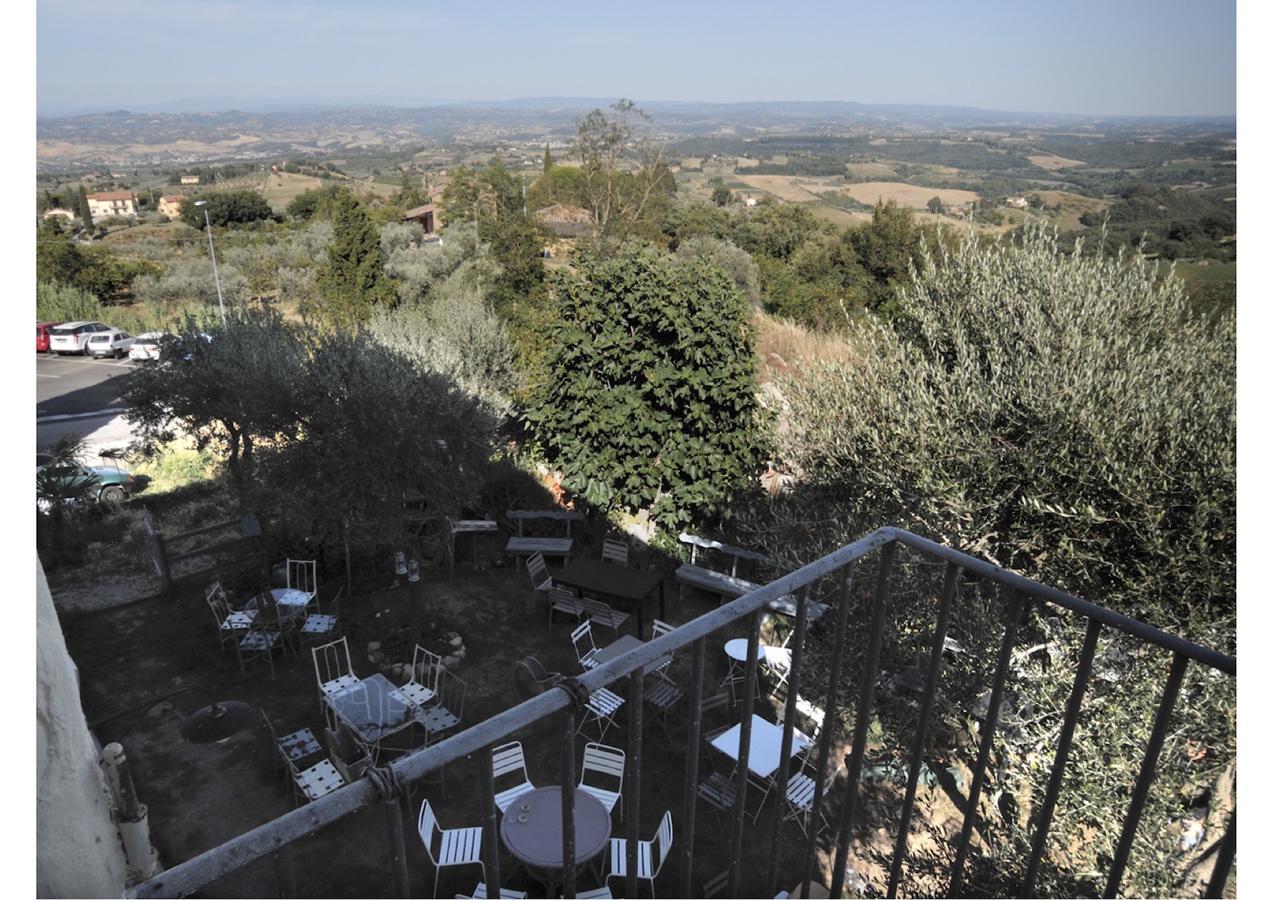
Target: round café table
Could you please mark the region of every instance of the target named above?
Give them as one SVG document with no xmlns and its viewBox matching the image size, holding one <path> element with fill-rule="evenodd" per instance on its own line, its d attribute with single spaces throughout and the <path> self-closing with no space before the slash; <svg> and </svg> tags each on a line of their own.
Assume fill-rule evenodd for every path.
<svg viewBox="0 0 1272 900">
<path fill-rule="evenodd" d="M 727 687 L 734 702 L 737 702 L 737 688 L 745 681 L 745 666 L 749 641 L 745 638 L 738 638 L 727 641 L 724 646 L 724 651 L 729 660 L 729 667 L 725 678 L 721 683 L 722 688 Z M 765 645 L 760 642 L 757 646 L 757 677 L 759 672 L 758 664 L 765 661 Z"/>
<path fill-rule="evenodd" d="M 562 838 L 561 789 L 558 785 L 538 788 L 516 798 L 503 814 L 500 829 L 501 839 L 511 854 L 533 872 L 545 873 L 548 889 L 547 896 L 556 896 L 554 887 L 564 864 Z M 596 798 L 584 791 L 576 790 L 574 808 L 575 832 L 575 866 L 588 861 L 606 849 L 611 835 L 611 816 Z"/>
</svg>

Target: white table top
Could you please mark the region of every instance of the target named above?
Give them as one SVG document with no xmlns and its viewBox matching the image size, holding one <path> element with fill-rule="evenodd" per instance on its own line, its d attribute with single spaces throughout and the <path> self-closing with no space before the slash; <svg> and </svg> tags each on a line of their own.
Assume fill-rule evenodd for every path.
<svg viewBox="0 0 1272 900">
<path fill-rule="evenodd" d="M 778 769 L 783 728 L 753 714 L 748 765 L 750 772 L 761 778 L 770 778 Z M 741 723 L 738 723 L 715 738 L 711 743 L 718 750 L 734 760 L 738 760 L 741 731 Z M 791 750 L 792 757 L 801 752 L 813 742 L 798 729 L 794 729 Z"/>
<path fill-rule="evenodd" d="M 731 659 L 745 663 L 747 656 L 748 639 L 743 638 L 739 638 L 728 641 L 724 646 L 724 651 Z M 765 657 L 765 645 L 759 644 L 757 648 L 757 662 L 762 662 Z"/>
</svg>

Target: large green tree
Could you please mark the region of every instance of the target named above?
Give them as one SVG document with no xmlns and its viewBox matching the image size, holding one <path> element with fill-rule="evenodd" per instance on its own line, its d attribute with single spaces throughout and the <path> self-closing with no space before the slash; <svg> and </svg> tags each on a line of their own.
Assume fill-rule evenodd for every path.
<svg viewBox="0 0 1272 900">
<path fill-rule="evenodd" d="M 317 277 L 320 296 L 315 311 L 320 319 L 337 328 L 354 328 L 367 320 L 375 306 L 393 299 L 392 286 L 384 273 L 379 234 L 362 204 L 350 192 L 340 192 L 332 202 L 333 238 L 328 248 L 326 261 Z"/>
<path fill-rule="evenodd" d="M 648 509 L 661 526 L 675 528 L 695 516 L 724 512 L 732 495 L 754 482 L 763 453 L 756 388 L 754 350 L 747 305 L 728 276 L 697 255 L 676 260 L 649 249 L 629 249 L 610 259 L 581 258 L 576 273 L 563 274 L 556 286 L 558 320 L 550 335 L 549 378 L 526 416 L 536 435 L 566 475 L 567 482 L 594 501 L 634 511 Z"/>
<path fill-rule="evenodd" d="M 207 204 L 202 207 L 195 206 L 192 200 L 182 201 L 180 214 L 183 223 L 202 230 L 206 225 L 204 212 L 213 226 L 220 226 L 266 220 L 273 217 L 273 212 L 267 200 L 257 191 L 245 189 L 207 193 L 199 199 Z"/>
</svg>

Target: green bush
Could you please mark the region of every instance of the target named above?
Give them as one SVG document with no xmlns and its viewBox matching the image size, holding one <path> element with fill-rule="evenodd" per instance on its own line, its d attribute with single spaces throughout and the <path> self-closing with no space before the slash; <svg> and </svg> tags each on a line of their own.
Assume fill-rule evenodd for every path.
<svg viewBox="0 0 1272 900">
<path fill-rule="evenodd" d="M 760 412 L 756 398 L 755 357 L 747 305 L 728 276 L 699 257 L 678 260 L 649 250 L 630 249 L 608 260 L 580 258 L 576 273 L 563 273 L 556 286 L 557 318 L 550 335 L 547 367 L 550 377 L 525 417 L 573 488 L 595 504 L 636 512 L 647 508 L 661 527 L 675 528 L 694 516 L 722 512 L 733 494 L 753 483 L 762 455 Z"/>
<path fill-rule="evenodd" d="M 57 283 L 38 282 L 36 286 L 36 316 L 39 321 L 64 322 L 83 320 L 97 320 L 102 314 L 102 306 L 100 300 L 93 294 L 79 288 Z"/>
</svg>

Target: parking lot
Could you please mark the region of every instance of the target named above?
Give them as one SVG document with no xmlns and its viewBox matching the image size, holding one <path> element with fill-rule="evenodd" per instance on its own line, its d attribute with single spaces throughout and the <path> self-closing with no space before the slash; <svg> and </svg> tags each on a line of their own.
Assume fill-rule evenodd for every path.
<svg viewBox="0 0 1272 900">
<path fill-rule="evenodd" d="M 64 433 L 84 434 L 91 448 L 122 446 L 130 441 L 130 430 L 121 417 L 123 409 L 120 401 L 121 377 L 127 374 L 136 364 L 127 360 L 95 360 L 79 356 L 36 355 L 37 404 L 36 408 L 37 446 L 47 446 Z"/>
</svg>

